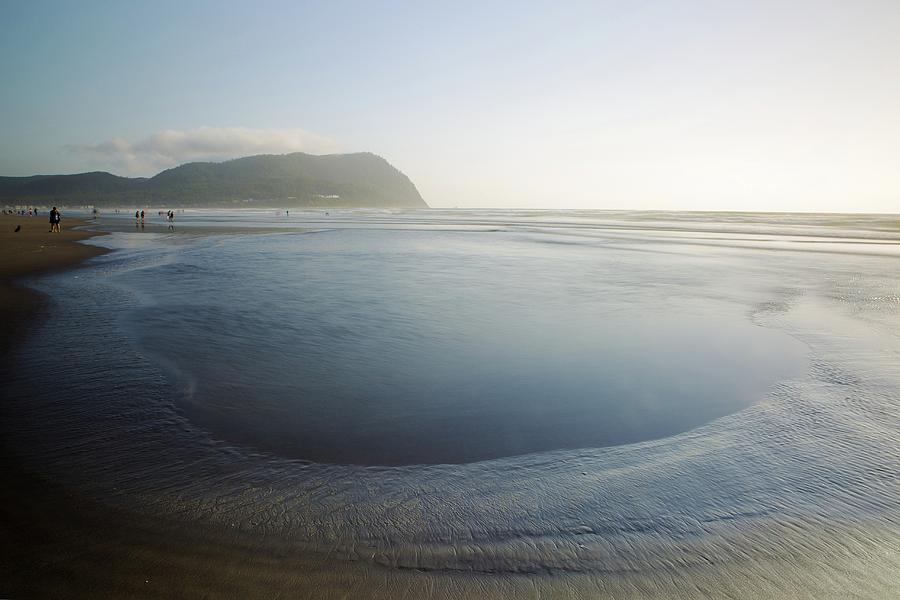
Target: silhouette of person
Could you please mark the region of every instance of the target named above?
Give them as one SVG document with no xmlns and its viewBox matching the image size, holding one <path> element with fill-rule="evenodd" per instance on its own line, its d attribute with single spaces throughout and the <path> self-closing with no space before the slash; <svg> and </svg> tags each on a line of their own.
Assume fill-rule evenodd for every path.
<svg viewBox="0 0 900 600">
<path fill-rule="evenodd" d="M 61 215 L 56 206 L 54 206 L 50 212 L 50 232 L 60 232 L 60 225 Z"/>
</svg>

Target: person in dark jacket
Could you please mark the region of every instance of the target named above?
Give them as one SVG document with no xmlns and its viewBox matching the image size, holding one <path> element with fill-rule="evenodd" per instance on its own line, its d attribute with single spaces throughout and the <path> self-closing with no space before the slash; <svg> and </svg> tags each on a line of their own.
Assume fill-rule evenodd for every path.
<svg viewBox="0 0 900 600">
<path fill-rule="evenodd" d="M 54 206 L 50 212 L 49 216 L 50 226 L 50 232 L 60 232 L 60 225 L 61 215 L 58 209 Z"/>
</svg>

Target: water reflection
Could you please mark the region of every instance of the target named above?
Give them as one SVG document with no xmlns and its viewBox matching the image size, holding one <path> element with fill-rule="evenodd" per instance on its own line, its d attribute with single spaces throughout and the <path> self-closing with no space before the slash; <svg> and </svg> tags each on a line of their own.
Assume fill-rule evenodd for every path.
<svg viewBox="0 0 900 600">
<path fill-rule="evenodd" d="M 744 316 L 697 312 L 662 314 L 657 296 L 635 294 L 611 276 L 598 283 L 594 254 L 570 247 L 540 246 L 525 240 L 506 240 L 506 257 L 498 257 L 490 238 L 415 232 L 343 232 L 316 235 L 260 236 L 194 248 L 171 264 L 133 274 L 128 284 L 143 288 L 154 302 L 134 317 L 132 325 L 146 350 L 157 356 L 179 383 L 180 404 L 189 416 L 224 439 L 286 456 L 316 462 L 385 465 L 470 462 L 555 449 L 610 446 L 670 436 L 738 410 L 764 397 L 771 384 L 800 370 L 805 349 L 786 334 L 753 326 Z"/>
</svg>

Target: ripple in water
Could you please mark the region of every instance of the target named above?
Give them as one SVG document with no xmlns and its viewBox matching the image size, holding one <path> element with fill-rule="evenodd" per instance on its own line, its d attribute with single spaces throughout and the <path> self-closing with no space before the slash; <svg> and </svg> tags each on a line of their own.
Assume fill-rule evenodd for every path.
<svg viewBox="0 0 900 600">
<path fill-rule="evenodd" d="M 423 572 L 536 573 L 640 573 L 659 584 L 671 570 L 766 564 L 766 580 L 790 583 L 791 570 L 819 561 L 848 574 L 863 554 L 873 582 L 884 584 L 885 563 L 896 565 L 898 460 L 896 450 L 900 380 L 896 305 L 876 300 L 898 295 L 894 257 L 694 246 L 686 238 L 648 242 L 641 233 L 605 238 L 595 232 L 573 245 L 569 233 L 377 231 L 358 229 L 306 235 L 167 238 L 97 259 L 91 269 L 39 282 L 65 316 L 32 336 L 9 380 L 2 424 L 7 441 L 35 471 L 127 509 L 279 536 L 319 552 Z M 63 387 L 45 380 L 45 356 L 56 354 Z M 106 241 L 130 246 L 127 236 Z"/>
<path fill-rule="evenodd" d="M 142 289 L 151 304 L 129 315 L 130 327 L 143 350 L 157 357 L 181 385 L 180 403 L 190 418 L 226 440 L 284 456 L 316 462 L 370 465 L 464 463 L 550 450 L 610 446 L 672 436 L 763 399 L 772 384 L 802 369 L 805 348 L 789 336 L 722 315 L 680 311 L 659 315 L 651 298 L 642 298 L 602 275 L 586 252 L 537 246 L 529 240 L 508 240 L 507 256 L 497 257 L 483 239 L 452 234 L 331 232 L 317 235 L 258 236 L 222 245 L 203 245 L 167 264 L 127 274 L 127 285 Z"/>
</svg>

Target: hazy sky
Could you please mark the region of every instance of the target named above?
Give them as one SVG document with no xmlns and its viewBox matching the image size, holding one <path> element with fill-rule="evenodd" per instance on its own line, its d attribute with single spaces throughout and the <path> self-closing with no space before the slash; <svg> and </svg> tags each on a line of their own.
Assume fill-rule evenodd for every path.
<svg viewBox="0 0 900 600">
<path fill-rule="evenodd" d="M 0 5 L 0 175 L 108 170 L 122 175 L 150 175 L 181 162 L 300 150 L 315 153 L 373 151 L 409 175 L 431 206 L 469 206 L 856 211 L 900 212 L 900 0 L 537 2 L 188 2 L 49 2 L 1 0 Z"/>
</svg>

